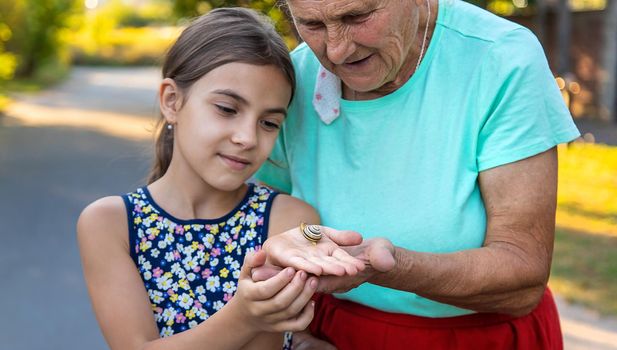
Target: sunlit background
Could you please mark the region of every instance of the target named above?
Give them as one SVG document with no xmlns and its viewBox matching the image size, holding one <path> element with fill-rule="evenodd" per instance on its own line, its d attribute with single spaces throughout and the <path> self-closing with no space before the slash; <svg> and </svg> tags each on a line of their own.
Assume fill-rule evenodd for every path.
<svg viewBox="0 0 617 350">
<path fill-rule="evenodd" d="M 158 76 L 157 68 L 165 51 L 189 19 L 221 6 L 248 6 L 262 11 L 273 19 L 291 50 L 299 43 L 283 9 L 273 0 L 252 1 L 148 0 L 0 0 L 0 146 L 15 125 L 28 128 L 64 127 L 89 130 L 121 140 L 129 140 L 149 145 L 157 105 L 153 102 Z M 550 286 L 561 298 L 609 317 L 617 316 L 617 0 L 469 0 L 474 4 L 530 28 L 542 42 L 558 87 L 583 137 L 575 142 L 560 147 L 560 165 L 556 244 Z M 0 147 L 0 203 L 8 207 L 14 198 L 1 198 L 8 185 L 1 182 L 12 168 Z M 119 90 L 147 91 L 143 100 L 112 95 Z M 90 94 L 80 102 L 88 103 L 87 108 L 66 102 L 81 91 Z M 0 239 L 17 234 L 0 226 Z M 150 115 L 147 123 L 133 115 Z M 103 92 L 115 103 L 104 103 Z M 5 265 L 3 269 L 16 270 L 20 266 Z M 10 150 L 11 154 L 25 152 L 22 148 Z M 0 329 L 0 348 L 4 338 Z"/>
</svg>

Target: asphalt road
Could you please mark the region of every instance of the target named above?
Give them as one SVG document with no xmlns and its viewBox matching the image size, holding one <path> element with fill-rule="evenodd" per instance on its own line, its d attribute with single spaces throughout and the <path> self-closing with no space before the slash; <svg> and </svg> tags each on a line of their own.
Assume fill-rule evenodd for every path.
<svg viewBox="0 0 617 350">
<path fill-rule="evenodd" d="M 106 195 L 121 194 L 142 184 L 151 159 L 150 141 L 141 134 L 131 138 L 120 137 L 92 128 L 60 123 L 41 125 L 12 117 L 0 117 L 0 309 L 3 315 L 0 319 L 0 348 L 15 350 L 64 349 L 107 349 L 92 312 L 83 280 L 75 235 L 75 223 L 80 212 L 89 202 Z M 97 111 L 106 110 L 119 113 L 118 107 L 141 103 L 141 107 L 132 107 L 125 110 L 146 125 L 151 124 L 155 98 L 148 79 L 156 81 L 154 71 L 146 69 L 127 70 L 77 69 L 67 83 L 52 90 L 35 96 L 21 96 L 19 102 L 52 108 L 54 118 L 62 120 L 63 110 L 73 108 L 83 110 L 82 118 L 98 117 Z"/>
<path fill-rule="evenodd" d="M 52 350 L 107 349 L 94 318 L 84 284 L 75 237 L 75 223 L 82 208 L 99 197 L 125 193 L 143 184 L 151 158 L 151 130 L 155 119 L 157 70 L 150 68 L 76 68 L 67 82 L 50 90 L 31 96 L 19 96 L 18 100 L 0 120 L 0 310 L 0 349 L 31 350 L 48 349 Z M 604 318 L 591 311 L 558 301 L 567 350 L 590 349 L 617 350 L 617 319 Z"/>
</svg>

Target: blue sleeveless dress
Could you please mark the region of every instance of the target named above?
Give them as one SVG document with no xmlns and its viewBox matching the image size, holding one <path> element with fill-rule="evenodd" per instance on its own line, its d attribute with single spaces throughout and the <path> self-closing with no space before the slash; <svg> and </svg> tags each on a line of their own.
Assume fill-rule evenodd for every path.
<svg viewBox="0 0 617 350">
<path fill-rule="evenodd" d="M 250 184 L 244 199 L 229 213 L 220 219 L 207 220 L 201 219 L 181 220 L 174 217 L 157 205 L 145 186 L 123 196 L 128 215 L 130 254 L 138 269 L 151 302 L 153 312 L 161 337 L 170 336 L 194 327 L 222 308 L 235 294 L 241 267 L 246 253 L 260 249 L 267 237 L 269 216 L 273 199 L 278 193 L 264 186 Z M 290 348 L 290 334 L 285 335 L 285 349 Z"/>
</svg>

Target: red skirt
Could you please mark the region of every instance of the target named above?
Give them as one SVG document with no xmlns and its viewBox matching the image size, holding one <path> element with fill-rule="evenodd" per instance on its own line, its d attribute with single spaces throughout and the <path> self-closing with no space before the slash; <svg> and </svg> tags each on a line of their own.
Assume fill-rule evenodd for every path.
<svg viewBox="0 0 617 350">
<path fill-rule="evenodd" d="M 310 328 L 314 336 L 332 343 L 339 350 L 385 349 L 390 350 L 407 349 L 485 349 L 489 350 L 508 349 L 541 349 L 546 350 L 563 349 L 563 342 L 557 309 L 551 293 L 547 288 L 540 303 L 530 314 L 520 317 L 497 314 L 482 313 L 446 318 L 431 318 L 385 312 L 348 301 L 336 299 L 330 295 L 317 295 L 316 312 Z"/>
</svg>

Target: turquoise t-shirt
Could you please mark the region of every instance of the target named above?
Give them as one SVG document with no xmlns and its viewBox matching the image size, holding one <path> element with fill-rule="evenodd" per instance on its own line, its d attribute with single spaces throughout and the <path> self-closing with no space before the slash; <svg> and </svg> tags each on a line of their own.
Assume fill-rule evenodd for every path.
<svg viewBox="0 0 617 350">
<path fill-rule="evenodd" d="M 486 215 L 477 180 L 479 172 L 529 157 L 576 138 L 579 134 L 563 101 L 549 68 L 541 45 L 529 30 L 462 1 L 442 0 L 439 5 L 437 24 L 425 56 L 417 72 L 398 90 L 384 97 L 367 101 L 350 101 L 341 99 L 341 115 L 329 125 L 321 121 L 311 105 L 319 62 L 306 45 L 300 45 L 292 54 L 297 74 L 297 92 L 271 158 L 277 165 L 266 163 L 255 176 L 260 180 L 306 201 L 318 209 L 324 225 L 336 228 L 358 230 L 365 238 L 388 237 L 397 246 L 421 252 L 445 253 L 481 247 L 485 238 Z M 446 317 L 472 313 L 471 311 L 432 301 L 412 293 L 394 290 L 367 283 L 349 292 L 335 296 L 386 311 L 433 317 Z"/>
</svg>

